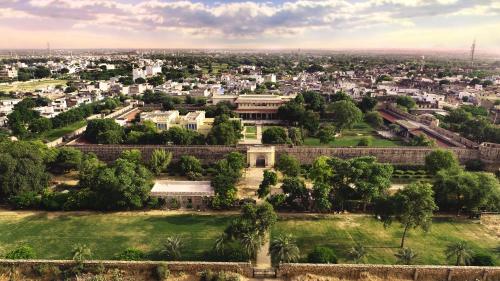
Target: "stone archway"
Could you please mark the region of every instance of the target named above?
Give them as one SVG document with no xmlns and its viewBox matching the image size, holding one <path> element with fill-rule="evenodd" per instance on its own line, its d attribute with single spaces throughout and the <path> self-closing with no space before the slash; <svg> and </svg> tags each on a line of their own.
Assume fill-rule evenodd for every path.
<svg viewBox="0 0 500 281">
<path fill-rule="evenodd" d="M 254 146 L 252 147 L 248 147 L 247 154 L 247 163 L 249 167 L 259 167 L 266 168 L 273 167 L 275 162 L 275 146 L 268 147 L 262 146 Z"/>
</svg>

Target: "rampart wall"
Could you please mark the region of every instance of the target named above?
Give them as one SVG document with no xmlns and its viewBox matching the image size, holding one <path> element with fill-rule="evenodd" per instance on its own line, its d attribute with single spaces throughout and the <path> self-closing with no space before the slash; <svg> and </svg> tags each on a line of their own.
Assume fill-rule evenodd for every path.
<svg viewBox="0 0 500 281">
<path fill-rule="evenodd" d="M 107 269 L 118 269 L 123 270 L 125 274 L 140 273 L 146 277 L 154 274 L 157 266 L 164 265 L 172 273 L 177 273 L 196 274 L 205 270 L 234 272 L 246 277 L 253 277 L 253 269 L 251 263 L 235 262 L 179 262 L 139 261 L 105 261 L 95 260 L 93 261 L 84 261 L 85 268 L 89 268 L 103 267 Z M 41 265 L 49 265 L 58 267 L 62 270 L 75 265 L 75 262 L 71 260 L 14 260 L 0 259 L 0 267 L 16 268 L 23 272 L 23 274 L 28 275 L 34 273 L 29 271 Z"/>
<path fill-rule="evenodd" d="M 336 277 L 343 280 L 358 280 L 362 275 L 367 273 L 383 280 L 392 280 L 396 279 L 401 280 L 428 281 L 470 281 L 474 280 L 489 281 L 496 281 L 500 280 L 500 267 L 466 267 L 462 266 L 458 267 L 442 266 L 413 266 L 391 265 L 340 265 L 310 264 L 281 264 L 277 272 L 279 277 L 289 278 L 311 274 L 322 276 Z"/>
<path fill-rule="evenodd" d="M 375 156 L 379 162 L 396 164 L 401 165 L 419 165 L 424 164 L 424 159 L 434 149 L 430 148 L 402 147 L 384 148 L 337 148 L 276 146 L 276 156 L 277 160 L 282 154 L 289 154 L 295 156 L 302 164 L 310 164 L 318 157 L 322 155 L 343 158 L 349 158 L 363 156 Z M 124 150 L 137 149 L 141 151 L 145 160 L 149 159 L 152 152 L 156 149 L 162 149 L 172 152 L 174 161 L 179 159 L 183 155 L 191 155 L 197 157 L 205 164 L 209 164 L 224 158 L 229 152 L 236 151 L 246 155 L 247 146 L 179 146 L 157 145 L 75 145 L 74 147 L 86 153 L 95 153 L 99 159 L 108 162 L 114 161 Z M 478 149 L 456 149 L 450 149 L 457 157 L 462 164 L 471 159 L 480 159 L 481 155 Z M 500 153 L 493 157 L 484 152 L 483 156 L 488 155 L 490 162 L 500 162 Z"/>
</svg>

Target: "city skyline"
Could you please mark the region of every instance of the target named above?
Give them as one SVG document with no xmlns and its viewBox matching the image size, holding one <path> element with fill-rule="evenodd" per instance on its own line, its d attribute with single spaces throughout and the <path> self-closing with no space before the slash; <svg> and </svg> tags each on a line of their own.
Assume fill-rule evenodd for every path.
<svg viewBox="0 0 500 281">
<path fill-rule="evenodd" d="M 0 31 L 5 39 L 0 42 L 0 49 L 45 49 L 47 41 L 53 48 L 220 48 L 291 49 L 295 48 L 314 49 L 416 49 L 461 50 L 468 49 L 473 39 L 477 38 L 481 51 L 500 53 L 500 1 L 488 0 L 471 1 L 455 0 L 351 0 L 347 1 L 327 0 L 316 1 L 306 0 L 240 1 L 228 0 L 224 1 L 106 0 L 93 1 L 73 0 L 0 0 Z"/>
</svg>

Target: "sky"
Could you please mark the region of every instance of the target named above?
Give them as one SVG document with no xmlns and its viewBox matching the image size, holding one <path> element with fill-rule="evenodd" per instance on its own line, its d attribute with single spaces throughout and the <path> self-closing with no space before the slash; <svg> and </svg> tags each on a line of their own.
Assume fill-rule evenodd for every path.
<svg viewBox="0 0 500 281">
<path fill-rule="evenodd" d="M 500 0 L 247 0 L 221 0 L 217 1 L 201 0 L 0 0 L 0 49 L 33 48 L 46 48 L 48 41 L 52 49 L 69 48 L 195 48 L 318 49 L 450 49 L 457 50 L 468 49 L 476 37 L 478 49 L 500 53 Z"/>
</svg>

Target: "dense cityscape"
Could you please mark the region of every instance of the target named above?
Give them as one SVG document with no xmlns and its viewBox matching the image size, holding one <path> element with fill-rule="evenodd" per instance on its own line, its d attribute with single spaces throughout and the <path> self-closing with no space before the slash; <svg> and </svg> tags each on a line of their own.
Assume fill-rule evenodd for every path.
<svg viewBox="0 0 500 281">
<path fill-rule="evenodd" d="M 500 281 L 500 3 L 496 0 L 219 0 L 0 0 L 0 281 L 167 281 Z"/>
</svg>

